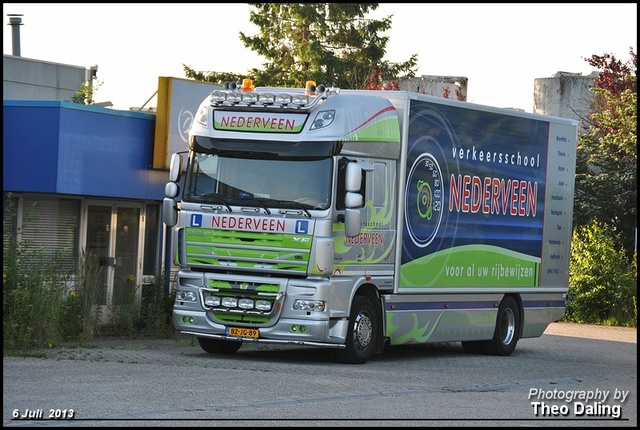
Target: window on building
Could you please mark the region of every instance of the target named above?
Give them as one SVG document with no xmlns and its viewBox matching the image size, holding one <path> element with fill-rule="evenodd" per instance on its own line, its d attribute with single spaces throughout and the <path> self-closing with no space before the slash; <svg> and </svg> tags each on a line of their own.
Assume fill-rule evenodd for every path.
<svg viewBox="0 0 640 430">
<path fill-rule="evenodd" d="M 19 220 L 19 241 L 29 243 L 32 249 L 41 250 L 44 257 L 57 258 L 63 269 L 72 270 L 78 258 L 78 243 L 81 201 L 77 199 L 69 199 L 38 195 L 23 195 L 21 216 Z"/>
</svg>

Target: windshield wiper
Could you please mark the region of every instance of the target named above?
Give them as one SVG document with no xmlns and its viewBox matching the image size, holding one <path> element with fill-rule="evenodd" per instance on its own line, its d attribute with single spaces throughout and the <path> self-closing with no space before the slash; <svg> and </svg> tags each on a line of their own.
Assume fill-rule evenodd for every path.
<svg viewBox="0 0 640 430">
<path fill-rule="evenodd" d="M 243 193 L 241 193 L 240 198 L 242 200 L 249 200 L 257 202 L 264 210 L 267 214 L 271 215 L 271 212 L 267 206 L 260 200 L 256 198 L 251 195 Z"/>
<path fill-rule="evenodd" d="M 296 201 L 292 200 L 293 201 L 286 201 L 292 203 L 296 206 L 300 208 L 307 216 L 307 217 L 311 218 L 312 216 L 311 214 L 306 207 L 302 204 Z"/>
<path fill-rule="evenodd" d="M 228 202 L 221 196 L 217 193 L 213 192 L 209 192 L 211 193 L 206 193 L 199 196 L 197 197 L 201 197 L 205 199 L 210 199 L 208 198 L 214 197 L 227 208 L 228 212 L 232 212 L 232 209 Z"/>
</svg>

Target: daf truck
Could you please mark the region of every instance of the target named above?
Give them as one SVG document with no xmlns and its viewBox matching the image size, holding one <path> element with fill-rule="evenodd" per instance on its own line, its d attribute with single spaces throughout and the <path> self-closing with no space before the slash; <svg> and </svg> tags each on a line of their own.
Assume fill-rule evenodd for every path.
<svg viewBox="0 0 640 430">
<path fill-rule="evenodd" d="M 340 90 L 309 82 L 303 88 L 255 88 L 249 80 L 214 90 L 202 103 L 191 125 L 186 151 L 172 155 L 163 208 L 164 223 L 172 227 L 171 244 L 175 266 L 173 322 L 177 333 L 194 336 L 204 352 L 233 355 L 245 343 L 258 342 L 328 348 L 336 362 L 362 364 L 391 346 L 460 341 L 466 353 L 510 356 L 521 339 L 541 337 L 548 325 L 564 316 L 567 295 L 578 125 L 576 121 L 401 91 Z"/>
</svg>

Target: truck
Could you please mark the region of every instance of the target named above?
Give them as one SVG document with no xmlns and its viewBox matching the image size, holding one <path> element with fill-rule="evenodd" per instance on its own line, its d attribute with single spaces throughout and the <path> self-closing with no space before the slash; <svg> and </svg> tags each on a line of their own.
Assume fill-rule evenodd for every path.
<svg viewBox="0 0 640 430">
<path fill-rule="evenodd" d="M 171 260 L 175 263 L 173 321 L 176 333 L 195 337 L 203 351 L 214 354 L 235 354 L 245 342 L 300 345 L 327 349 L 335 363 L 362 364 L 396 346 L 460 341 L 465 353 L 510 356 L 520 339 L 541 337 L 549 324 L 563 318 L 567 298 L 578 122 L 571 120 L 402 91 L 346 90 L 309 82 L 299 88 L 255 87 L 251 78 L 225 85 L 211 92 L 200 105 L 191 125 L 186 150 L 171 156 L 162 210 L 164 223 L 171 228 Z"/>
</svg>

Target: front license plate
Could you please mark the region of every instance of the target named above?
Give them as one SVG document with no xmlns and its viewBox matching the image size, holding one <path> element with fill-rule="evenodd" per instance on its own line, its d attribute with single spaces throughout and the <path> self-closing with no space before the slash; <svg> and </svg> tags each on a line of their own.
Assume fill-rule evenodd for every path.
<svg viewBox="0 0 640 430">
<path fill-rule="evenodd" d="M 227 335 L 230 336 L 250 338 L 259 338 L 259 330 L 257 329 L 244 328 L 232 327 L 227 327 Z"/>
</svg>

